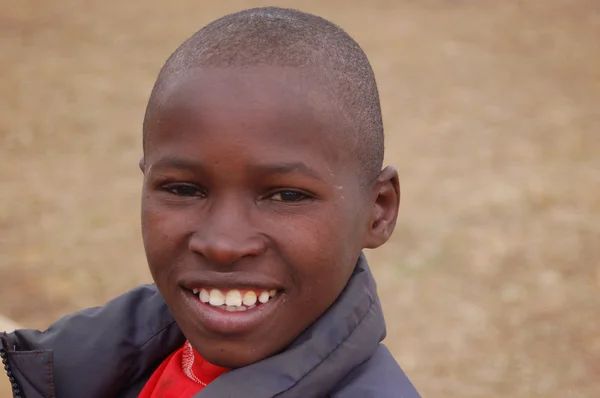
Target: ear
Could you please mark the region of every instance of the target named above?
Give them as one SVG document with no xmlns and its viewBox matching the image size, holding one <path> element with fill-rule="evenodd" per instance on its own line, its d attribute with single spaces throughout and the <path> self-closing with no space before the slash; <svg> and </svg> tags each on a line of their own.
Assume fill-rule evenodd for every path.
<svg viewBox="0 0 600 398">
<path fill-rule="evenodd" d="M 364 248 L 373 249 L 383 245 L 390 237 L 395 227 L 399 209 L 400 199 L 400 190 L 398 174 L 396 168 L 392 166 L 387 166 L 379 175 L 374 185 L 374 190 L 373 194 L 375 198 L 372 209 L 367 232 L 365 238 Z"/>
<path fill-rule="evenodd" d="M 139 161 L 139 167 L 143 174 L 144 172 L 145 174 L 145 159 L 143 156 Z"/>
</svg>

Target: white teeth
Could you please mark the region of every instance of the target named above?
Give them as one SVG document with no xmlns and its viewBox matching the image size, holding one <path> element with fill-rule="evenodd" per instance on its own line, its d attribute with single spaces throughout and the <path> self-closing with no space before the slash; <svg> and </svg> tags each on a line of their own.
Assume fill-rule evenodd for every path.
<svg viewBox="0 0 600 398">
<path fill-rule="evenodd" d="M 230 290 L 227 294 L 225 298 L 225 304 L 228 306 L 234 306 L 238 307 L 242 305 L 242 298 L 241 293 L 237 290 L 233 289 L 235 290 Z"/>
<path fill-rule="evenodd" d="M 218 289 L 213 289 L 209 290 L 202 288 L 204 289 L 193 289 L 193 292 L 199 296 L 201 302 L 208 303 L 212 306 L 219 307 L 228 311 L 234 311 L 230 308 L 236 308 L 236 311 L 243 311 L 254 308 L 258 302 L 264 304 L 277 294 L 277 290 L 272 290 L 268 291 L 264 290 L 258 293 L 250 290 L 246 291 L 244 295 L 237 289 L 228 290 L 226 294 L 222 291 Z"/>
<path fill-rule="evenodd" d="M 249 291 L 247 292 L 246 292 L 243 298 L 243 304 L 246 306 L 251 306 L 255 304 L 257 300 L 257 297 L 255 292 L 253 291 Z"/>
<path fill-rule="evenodd" d="M 224 304 L 225 302 L 225 297 L 221 291 L 217 289 L 212 289 L 210 292 L 210 296 L 209 301 L 210 305 L 215 306 L 220 306 Z"/>
<path fill-rule="evenodd" d="M 204 303 L 208 303 L 210 300 L 210 293 L 205 289 L 201 289 L 199 296 L 200 300 Z"/>
<path fill-rule="evenodd" d="M 197 295 L 198 293 L 198 289 L 194 289 L 192 290 L 193 294 Z"/>
<path fill-rule="evenodd" d="M 259 296 L 258 299 L 258 301 L 264 304 L 264 303 L 268 302 L 269 298 L 270 298 L 269 294 L 270 293 L 266 291 L 262 291 Z"/>
</svg>

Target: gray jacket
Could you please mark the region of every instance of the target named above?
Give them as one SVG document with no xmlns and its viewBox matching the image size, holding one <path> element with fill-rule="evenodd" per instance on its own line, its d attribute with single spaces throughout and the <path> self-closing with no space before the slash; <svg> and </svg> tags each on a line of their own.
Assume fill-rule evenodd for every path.
<svg viewBox="0 0 600 398">
<path fill-rule="evenodd" d="M 9 334 L 0 333 L 0 350 L 5 368 L 13 384 L 15 398 L 102 398 L 113 397 L 136 398 L 152 373 L 167 356 L 182 345 L 185 340 L 161 296 L 153 285 L 138 287 L 101 307 L 88 309 L 61 319 L 44 332 L 33 330 L 19 330 Z M 385 337 L 385 324 L 374 281 L 362 256 L 348 285 L 340 297 L 324 315 L 297 338 L 293 344 L 283 352 L 251 365 L 227 372 L 208 385 L 194 398 L 265 398 L 269 397 L 290 398 L 330 397 L 335 398 L 419 398 L 418 394 L 385 346 L 379 342 Z"/>
</svg>

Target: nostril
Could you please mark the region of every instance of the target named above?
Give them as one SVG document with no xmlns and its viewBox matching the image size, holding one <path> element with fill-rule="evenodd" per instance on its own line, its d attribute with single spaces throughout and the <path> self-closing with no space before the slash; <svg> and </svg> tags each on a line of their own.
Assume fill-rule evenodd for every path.
<svg viewBox="0 0 600 398">
<path fill-rule="evenodd" d="M 266 249 L 266 244 L 263 238 L 257 235 L 244 237 L 231 235 L 211 236 L 203 236 L 195 235 L 190 238 L 189 247 L 191 251 L 201 255 L 212 263 L 220 265 L 230 265 L 243 258 L 251 256 L 252 257 L 262 254 Z"/>
</svg>

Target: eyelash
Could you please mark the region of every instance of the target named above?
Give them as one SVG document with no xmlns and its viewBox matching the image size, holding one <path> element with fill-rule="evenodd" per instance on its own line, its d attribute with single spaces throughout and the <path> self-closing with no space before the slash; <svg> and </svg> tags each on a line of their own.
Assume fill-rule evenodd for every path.
<svg viewBox="0 0 600 398">
<path fill-rule="evenodd" d="M 206 192 L 198 187 L 194 185 L 188 184 L 170 184 L 162 187 L 163 190 L 167 192 L 176 196 L 183 197 L 197 197 L 206 198 Z M 192 194 L 185 194 L 180 191 L 182 189 L 188 189 L 193 190 L 197 193 L 200 195 Z"/>
<path fill-rule="evenodd" d="M 295 203 L 314 198 L 309 194 L 298 190 L 288 189 L 282 189 L 267 196 L 266 198 L 272 201 L 286 203 Z M 188 184 L 170 184 L 162 187 L 163 190 L 173 195 L 181 197 L 196 197 L 205 198 L 207 195 L 206 191 L 194 185 Z M 182 189 L 186 190 L 188 189 L 194 191 L 193 193 L 187 192 L 185 193 L 181 191 Z M 290 198 L 288 194 L 295 195 L 295 198 Z M 280 199 L 274 199 L 277 195 Z M 288 200 L 283 196 L 288 196 Z"/>
<path fill-rule="evenodd" d="M 301 191 L 288 189 L 286 190 L 282 190 L 275 192 L 268 197 L 272 201 L 287 203 L 295 203 L 300 202 L 304 200 L 313 199 L 310 195 Z M 288 200 L 284 200 L 283 194 L 290 194 L 298 196 L 294 199 Z M 278 195 L 282 199 L 274 200 L 273 197 Z"/>
</svg>

